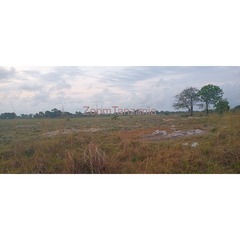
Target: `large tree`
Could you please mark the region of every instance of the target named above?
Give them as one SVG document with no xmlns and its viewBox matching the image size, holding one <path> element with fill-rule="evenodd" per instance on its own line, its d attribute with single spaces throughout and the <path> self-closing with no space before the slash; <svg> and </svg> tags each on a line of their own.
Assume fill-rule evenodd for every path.
<svg viewBox="0 0 240 240">
<path fill-rule="evenodd" d="M 188 109 L 189 113 L 190 111 L 191 117 L 193 114 L 193 106 L 199 101 L 199 97 L 198 94 L 199 90 L 197 88 L 189 87 L 184 90 L 179 94 L 175 96 L 176 100 L 176 101 L 173 105 L 174 108 L 177 109 Z"/>
<path fill-rule="evenodd" d="M 221 99 L 222 101 L 223 91 L 219 86 L 215 86 L 215 85 L 210 84 L 203 87 L 202 88 L 199 92 L 199 96 L 201 100 L 205 105 L 206 109 L 206 113 L 208 114 L 210 105 L 214 105 L 216 108 L 216 105 Z"/>
</svg>

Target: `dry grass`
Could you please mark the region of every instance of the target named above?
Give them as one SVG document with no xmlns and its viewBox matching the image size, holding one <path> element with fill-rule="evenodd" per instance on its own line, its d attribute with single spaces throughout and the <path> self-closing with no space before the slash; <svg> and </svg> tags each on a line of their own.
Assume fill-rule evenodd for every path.
<svg viewBox="0 0 240 240">
<path fill-rule="evenodd" d="M 109 118 L 73 119 L 67 122 L 63 119 L 51 120 L 26 120 L 0 121 L 0 173 L 67 173 L 72 174 L 83 173 L 87 174 L 118 173 L 232 173 L 240 173 L 240 112 L 226 114 L 222 116 L 214 115 L 191 118 L 183 117 L 179 115 L 161 116 L 150 116 L 120 117 L 118 121 L 113 121 Z M 142 136 L 149 134 L 158 129 L 171 133 L 173 124 L 176 130 L 188 130 L 199 129 L 204 130 L 206 134 L 154 142 L 145 140 Z M 98 132 L 76 131 L 49 137 L 44 136 L 44 133 L 64 129 L 74 129 L 83 130 L 94 128 L 98 128 L 103 130 Z M 199 142 L 199 147 L 191 147 L 192 142 Z M 189 143 L 188 147 L 182 144 Z"/>
</svg>

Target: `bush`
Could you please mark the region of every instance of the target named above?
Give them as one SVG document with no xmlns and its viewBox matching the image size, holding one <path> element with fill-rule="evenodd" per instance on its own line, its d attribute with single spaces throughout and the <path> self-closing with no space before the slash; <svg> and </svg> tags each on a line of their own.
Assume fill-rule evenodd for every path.
<svg viewBox="0 0 240 240">
<path fill-rule="evenodd" d="M 112 120 L 118 120 L 119 115 L 118 117 L 118 115 L 113 115 L 112 118 Z"/>
<path fill-rule="evenodd" d="M 225 112 L 229 111 L 230 107 L 229 108 L 229 103 L 226 99 L 224 100 L 220 100 L 216 105 L 216 109 L 217 113 L 222 114 Z"/>
</svg>

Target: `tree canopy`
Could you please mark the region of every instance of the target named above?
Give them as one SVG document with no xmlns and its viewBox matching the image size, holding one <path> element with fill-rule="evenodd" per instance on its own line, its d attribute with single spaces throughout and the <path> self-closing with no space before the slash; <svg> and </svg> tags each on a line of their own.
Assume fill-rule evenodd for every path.
<svg viewBox="0 0 240 240">
<path fill-rule="evenodd" d="M 205 103 L 206 111 L 207 115 L 209 111 L 209 105 L 214 105 L 216 108 L 216 104 L 221 100 L 222 100 L 223 92 L 221 88 L 217 86 L 210 84 L 203 87 L 202 88 L 199 92 L 198 94 L 200 98 L 200 100 L 204 103 Z"/>
<path fill-rule="evenodd" d="M 215 86 L 215 85 L 210 84 L 203 87 L 199 91 L 197 88 L 191 87 L 187 88 L 184 90 L 179 94 L 175 96 L 176 100 L 176 102 L 172 106 L 176 109 L 188 109 L 192 117 L 193 113 L 193 105 L 197 105 L 202 108 L 205 104 L 206 113 L 208 114 L 210 105 L 213 105 L 216 109 L 217 112 L 222 113 L 230 109 L 228 100 L 227 99 L 223 99 L 223 91 L 219 86 Z M 197 104 L 198 102 L 202 102 L 204 104 Z"/>
<path fill-rule="evenodd" d="M 199 101 L 199 97 L 198 93 L 199 91 L 198 89 L 193 87 L 189 87 L 184 90 L 179 94 L 175 96 L 176 100 L 176 101 L 173 105 L 174 108 L 177 109 L 188 109 L 189 113 L 190 111 L 191 117 L 193 114 L 193 106 Z"/>
</svg>

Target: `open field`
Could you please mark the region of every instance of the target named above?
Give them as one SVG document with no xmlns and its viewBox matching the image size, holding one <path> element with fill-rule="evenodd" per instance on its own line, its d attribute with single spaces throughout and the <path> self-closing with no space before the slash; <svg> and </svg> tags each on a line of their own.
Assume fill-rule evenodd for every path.
<svg viewBox="0 0 240 240">
<path fill-rule="evenodd" d="M 99 117 L 60 119 L 28 119 L 0 120 L 0 173 L 118 173 L 240 173 L 240 111 L 221 116 L 217 115 L 199 116 L 190 117 L 178 115 L 134 116 L 119 117 L 116 121 L 109 117 Z"/>
</svg>

